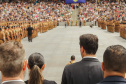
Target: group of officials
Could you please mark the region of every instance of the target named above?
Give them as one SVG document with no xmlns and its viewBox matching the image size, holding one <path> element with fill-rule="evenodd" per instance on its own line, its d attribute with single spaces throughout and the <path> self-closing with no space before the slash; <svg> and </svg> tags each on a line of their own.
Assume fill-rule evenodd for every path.
<svg viewBox="0 0 126 84">
<path fill-rule="evenodd" d="M 80 43 L 80 51 L 82 59 L 78 62 L 73 63 L 65 66 L 63 73 L 62 78 L 61 84 L 126 84 L 125 76 L 126 68 L 126 48 L 120 45 L 112 45 L 108 47 L 107 48 L 104 53 L 103 56 L 103 61 L 101 64 L 96 55 L 96 54 L 98 47 L 98 43 L 99 41 L 97 36 L 92 34 L 83 34 L 84 35 L 81 35 L 79 41 L 80 39 L 79 45 Z M 25 51 L 21 43 L 13 41 L 9 41 L 0 45 L 0 69 L 2 77 L 2 84 L 26 84 L 56 84 L 56 82 L 47 80 L 43 77 L 42 72 L 44 70 L 45 66 L 44 58 L 42 54 L 38 53 L 34 53 L 30 55 L 28 59 L 28 63 L 27 64 L 25 53 Z M 24 76 L 26 68 L 27 66 L 29 70 L 30 71 L 28 80 L 24 82 Z"/>
</svg>

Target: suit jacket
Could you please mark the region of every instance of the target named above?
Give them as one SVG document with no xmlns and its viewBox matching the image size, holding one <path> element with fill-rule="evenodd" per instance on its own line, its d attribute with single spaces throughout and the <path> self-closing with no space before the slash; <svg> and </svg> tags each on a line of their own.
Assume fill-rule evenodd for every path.
<svg viewBox="0 0 126 84">
<path fill-rule="evenodd" d="M 122 77 L 118 76 L 108 76 L 110 77 L 107 77 L 101 82 L 97 84 L 126 84 L 126 80 Z"/>
<path fill-rule="evenodd" d="M 8 81 L 10 82 L 1 83 L 4 84 L 25 84 L 25 82 L 19 81 Z"/>
<path fill-rule="evenodd" d="M 45 80 L 44 79 L 43 84 L 58 84 L 54 81 Z M 27 84 L 28 84 L 28 80 L 24 82 L 26 83 Z"/>
<path fill-rule="evenodd" d="M 0 84 L 2 83 L 2 79 L 0 77 Z"/>
<path fill-rule="evenodd" d="M 27 29 L 28 33 L 28 35 L 32 35 L 32 32 L 33 28 L 32 27 L 28 27 Z"/>
<path fill-rule="evenodd" d="M 81 61 L 70 65 L 67 65 L 64 69 L 62 77 L 62 81 L 61 84 L 95 84 L 103 80 L 103 75 L 104 75 L 101 68 L 101 64 L 98 59 L 94 58 L 83 58 Z"/>
</svg>

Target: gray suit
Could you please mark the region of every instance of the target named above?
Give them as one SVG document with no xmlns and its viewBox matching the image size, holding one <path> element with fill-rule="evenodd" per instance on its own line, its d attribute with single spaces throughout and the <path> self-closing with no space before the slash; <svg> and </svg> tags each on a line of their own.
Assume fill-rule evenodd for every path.
<svg viewBox="0 0 126 84">
<path fill-rule="evenodd" d="M 63 75 L 62 76 L 62 80 L 61 84 L 95 84 L 103 80 L 103 75 L 104 75 L 101 68 L 101 64 L 98 59 L 94 58 L 83 58 L 81 61 L 70 65 L 67 65 L 64 69 Z"/>
</svg>

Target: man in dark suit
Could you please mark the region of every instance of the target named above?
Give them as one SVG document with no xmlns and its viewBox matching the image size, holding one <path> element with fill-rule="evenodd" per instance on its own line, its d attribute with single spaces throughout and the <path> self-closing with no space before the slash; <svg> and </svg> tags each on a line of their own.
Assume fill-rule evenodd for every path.
<svg viewBox="0 0 126 84">
<path fill-rule="evenodd" d="M 32 42 L 32 32 L 33 28 L 31 26 L 29 22 L 29 27 L 27 28 L 28 34 L 28 41 L 31 42 Z"/>
<path fill-rule="evenodd" d="M 104 72 L 104 77 L 105 79 L 101 82 L 97 84 L 126 84 L 125 76 L 126 68 L 126 50 L 123 46 L 119 45 L 112 45 L 114 46 L 110 46 L 105 50 L 103 58 L 102 68 Z"/>
<path fill-rule="evenodd" d="M 6 42 L 0 45 L 0 69 L 2 77 L 2 84 L 25 84 L 23 80 L 24 80 L 24 73 L 26 69 L 27 63 L 27 61 L 25 59 L 25 51 L 21 43 L 12 41 L 7 41 L 9 42 Z"/>
<path fill-rule="evenodd" d="M 103 79 L 103 74 L 101 66 L 101 64 L 97 58 L 96 59 L 96 55 L 95 55 L 98 48 L 98 40 L 97 36 L 90 34 L 83 34 L 85 35 L 81 35 L 80 38 L 80 50 L 82 58 L 82 60 L 76 63 L 69 65 L 67 65 L 64 69 L 62 77 L 62 81 L 61 84 L 95 84 L 99 82 Z"/>
<path fill-rule="evenodd" d="M 1 71 L 0 74 L 0 84 L 2 83 Z"/>
</svg>

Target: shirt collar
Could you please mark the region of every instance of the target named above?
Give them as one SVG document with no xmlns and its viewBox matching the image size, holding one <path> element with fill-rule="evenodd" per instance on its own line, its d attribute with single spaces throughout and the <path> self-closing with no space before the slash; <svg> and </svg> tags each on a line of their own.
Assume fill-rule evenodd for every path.
<svg viewBox="0 0 126 84">
<path fill-rule="evenodd" d="M 20 82 L 24 82 L 24 81 L 20 79 L 21 80 L 13 80 L 3 81 L 2 84 L 6 83 L 7 82 L 16 82 L 14 81 L 18 82 L 16 81 Z"/>
<path fill-rule="evenodd" d="M 97 57 L 88 56 L 84 56 L 83 59 L 88 58 L 95 58 Z"/>
</svg>

